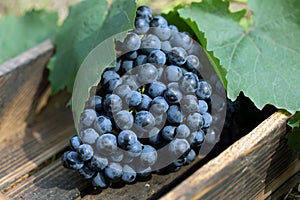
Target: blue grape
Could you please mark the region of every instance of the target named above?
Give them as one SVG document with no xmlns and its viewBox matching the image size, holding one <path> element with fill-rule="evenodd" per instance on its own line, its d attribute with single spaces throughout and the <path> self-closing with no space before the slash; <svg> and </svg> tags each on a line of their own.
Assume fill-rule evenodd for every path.
<svg viewBox="0 0 300 200">
<path fill-rule="evenodd" d="M 183 116 L 181 112 L 180 107 L 176 105 L 171 105 L 173 106 L 170 106 L 167 112 L 167 119 L 170 123 L 175 124 L 181 123 L 183 120 Z"/>
<path fill-rule="evenodd" d="M 148 93 L 150 97 L 151 96 L 153 98 L 163 95 L 164 92 L 167 88 L 165 84 L 161 82 L 155 82 L 151 83 L 148 89 Z"/>
<path fill-rule="evenodd" d="M 139 105 L 141 103 L 142 99 L 141 93 L 140 93 L 136 91 L 131 91 L 131 92 L 126 98 L 126 102 L 130 107 L 134 107 Z"/>
<path fill-rule="evenodd" d="M 83 127 L 87 127 L 91 126 L 96 119 L 97 118 L 97 114 L 96 114 L 95 110 L 91 109 L 85 109 L 81 115 L 80 118 L 80 123 Z"/>
<path fill-rule="evenodd" d="M 178 68 L 180 67 L 173 65 L 169 65 L 171 66 L 166 67 L 164 71 L 164 80 L 168 82 L 175 82 L 179 81 L 182 77 L 183 76 L 181 68 Z"/>
<path fill-rule="evenodd" d="M 122 83 L 123 82 L 119 79 L 112 79 L 108 82 L 107 87 L 107 91 L 110 93 L 112 93 L 114 89 Z"/>
<path fill-rule="evenodd" d="M 134 181 L 136 178 L 137 174 L 134 170 L 133 168 L 128 165 L 124 165 L 123 168 L 123 174 L 121 178 L 122 181 L 126 183 L 130 183 L 134 182 Z"/>
<path fill-rule="evenodd" d="M 207 128 L 211 125 L 212 121 L 212 116 L 207 112 L 203 113 L 202 116 L 204 121 L 203 128 Z"/>
<path fill-rule="evenodd" d="M 122 178 L 123 173 L 122 166 L 118 163 L 113 162 L 109 164 L 104 170 L 105 178 L 106 176 L 109 180 L 114 182 L 120 180 L 121 176 Z"/>
<path fill-rule="evenodd" d="M 176 160 L 172 162 L 172 164 L 178 167 L 181 167 L 185 164 L 186 160 L 185 158 L 180 158 L 176 159 Z"/>
<path fill-rule="evenodd" d="M 88 167 L 94 171 L 100 172 L 100 171 L 104 170 L 104 168 L 108 166 L 108 159 L 104 157 L 98 155 L 94 155 L 91 160 L 88 161 Z"/>
<path fill-rule="evenodd" d="M 104 134 L 99 137 L 96 143 L 96 147 L 99 153 L 103 154 L 104 155 L 108 155 L 112 153 L 112 152 L 117 150 L 117 140 L 115 135 L 111 134 L 107 133 L 109 134 Z"/>
<path fill-rule="evenodd" d="M 84 166 L 84 162 L 82 161 L 80 155 L 76 152 L 72 151 L 68 151 L 70 152 L 67 152 L 65 156 L 63 156 L 63 160 L 64 158 L 63 162 L 67 167 L 68 168 L 72 169 L 77 170 L 83 167 Z"/>
<path fill-rule="evenodd" d="M 172 48 L 172 47 L 169 41 L 162 41 L 161 44 L 161 49 L 166 53 L 170 52 Z"/>
<path fill-rule="evenodd" d="M 92 170 L 88 167 L 87 166 L 83 166 L 82 168 L 78 170 L 79 175 L 85 179 L 90 179 L 94 177 L 95 177 L 96 173 L 96 172 Z"/>
<path fill-rule="evenodd" d="M 174 139 L 175 135 L 175 131 L 176 127 L 174 126 L 166 126 L 162 129 L 161 133 L 162 137 L 165 141 L 172 141 Z"/>
<path fill-rule="evenodd" d="M 194 114 L 190 114 L 187 118 L 186 123 L 188 127 L 189 127 L 191 131 L 196 131 L 203 127 L 204 121 L 202 115 L 198 113 L 192 113 Z"/>
<path fill-rule="evenodd" d="M 133 60 L 124 60 L 122 63 L 121 68 L 124 73 L 128 72 L 132 70 L 134 66 L 134 64 Z"/>
<path fill-rule="evenodd" d="M 135 165 L 135 169 L 137 173 L 137 176 L 141 178 L 146 178 L 150 176 L 151 174 L 151 170 L 152 172 L 151 166 Z"/>
<path fill-rule="evenodd" d="M 188 50 L 192 47 L 193 43 L 193 41 L 189 34 L 185 32 L 173 32 L 171 39 L 170 37 L 170 41 L 172 45 L 173 46 L 180 47 L 186 50 Z"/>
<path fill-rule="evenodd" d="M 96 110 L 96 111 L 100 111 L 102 108 L 102 97 L 97 95 L 93 96 L 92 96 L 89 101 L 89 107 Z"/>
<path fill-rule="evenodd" d="M 125 150 L 128 150 L 131 146 L 132 145 L 137 142 L 137 136 L 133 131 L 129 130 L 124 130 L 120 132 L 117 138 L 117 139 L 119 146 Z"/>
<path fill-rule="evenodd" d="M 104 72 L 102 76 L 102 84 L 104 85 L 108 84 L 108 82 L 112 79 L 120 79 L 120 78 L 119 74 L 114 71 L 108 70 Z"/>
<path fill-rule="evenodd" d="M 76 135 L 75 135 L 71 137 L 69 141 L 70 146 L 72 150 L 76 150 L 82 143 L 82 142 L 81 138 Z"/>
<path fill-rule="evenodd" d="M 118 95 L 114 94 L 109 94 L 105 96 L 104 103 L 104 110 L 108 113 L 115 113 L 122 110 L 122 101 L 120 97 Z"/>
<path fill-rule="evenodd" d="M 113 152 L 109 155 L 111 156 L 109 157 L 112 162 L 117 162 L 118 163 L 122 161 L 124 156 L 123 151 L 119 150 Z"/>
<path fill-rule="evenodd" d="M 157 114 L 153 113 L 153 115 L 155 119 L 155 126 L 160 127 L 164 125 L 166 121 L 166 113 L 162 112 L 164 113 L 159 113 Z M 152 109 L 151 112 L 152 114 Z"/>
<path fill-rule="evenodd" d="M 165 53 L 160 50 L 154 50 L 152 51 L 151 51 L 148 57 L 148 61 L 149 63 L 153 63 L 163 65 L 166 63 L 166 57 Z"/>
<path fill-rule="evenodd" d="M 133 162 L 134 158 L 132 155 L 129 155 L 134 153 L 132 153 L 124 152 L 124 156 L 122 162 L 124 164 L 128 164 Z M 142 149 L 141 147 L 140 152 Z"/>
<path fill-rule="evenodd" d="M 115 72 L 119 72 L 121 67 L 121 60 L 122 59 L 118 58 L 116 60 L 116 65 L 114 69 Z"/>
<path fill-rule="evenodd" d="M 182 98 L 182 94 L 179 88 L 179 87 L 178 83 L 174 82 L 168 84 L 168 88 L 164 93 L 164 97 L 167 101 L 168 103 L 173 104 L 178 103 L 180 102 Z"/>
<path fill-rule="evenodd" d="M 181 166 L 177 166 L 173 163 L 171 163 L 171 164 L 167 166 L 167 171 L 170 172 L 176 172 L 180 170 L 181 168 Z"/>
<path fill-rule="evenodd" d="M 193 73 L 192 72 L 188 72 L 186 73 L 185 73 L 182 80 L 181 80 L 179 85 L 181 90 L 187 93 L 192 93 L 196 92 L 196 91 L 198 88 L 198 80 L 197 76 Z"/>
<path fill-rule="evenodd" d="M 171 29 L 170 31 L 169 27 L 161 28 L 156 27 L 158 28 L 153 28 L 152 27 L 151 32 L 154 34 L 159 37 L 160 40 L 165 41 L 169 39 L 171 35 Z"/>
<path fill-rule="evenodd" d="M 187 53 L 183 48 L 179 47 L 173 47 L 169 53 L 168 56 L 169 56 L 169 60 L 172 64 L 177 65 L 179 66 L 184 64 L 186 61 L 187 57 Z"/>
<path fill-rule="evenodd" d="M 158 76 L 158 72 L 155 66 L 151 64 L 147 63 L 148 64 L 143 64 L 143 65 L 139 67 L 138 72 L 138 79 L 141 84 L 146 84 L 154 82 L 157 78 Z"/>
<path fill-rule="evenodd" d="M 127 153 L 132 157 L 136 157 L 140 155 L 142 151 L 142 144 L 138 141 L 137 141 L 134 143 L 129 145 L 128 148 Z"/>
<path fill-rule="evenodd" d="M 99 116 L 94 123 L 94 128 L 100 135 L 110 132 L 112 129 L 112 124 L 109 118 L 108 118 L 104 116 Z"/>
<path fill-rule="evenodd" d="M 127 110 L 123 110 L 121 111 L 120 111 L 115 115 L 114 116 L 115 123 L 118 128 L 122 130 L 130 129 L 133 125 L 134 121 L 133 115 L 128 111 Z"/>
<path fill-rule="evenodd" d="M 158 156 L 157 152 L 155 148 L 149 145 L 144 145 L 143 149 L 140 156 L 140 161 L 143 167 L 144 166 L 153 166 L 157 160 Z"/>
<path fill-rule="evenodd" d="M 166 19 L 164 17 L 160 16 L 154 16 L 150 23 L 150 27 L 166 28 L 168 27 L 168 23 Z"/>
<path fill-rule="evenodd" d="M 135 60 L 136 59 L 138 55 L 137 51 L 130 51 L 132 52 L 127 52 L 124 56 L 126 59 L 131 60 Z"/>
<path fill-rule="evenodd" d="M 150 130 L 154 127 L 155 123 L 155 119 L 151 113 L 147 111 L 140 111 L 136 114 L 135 119 L 135 123 L 139 129 L 143 130 L 147 131 L 145 130 Z"/>
<path fill-rule="evenodd" d="M 199 100 L 198 102 L 199 108 L 199 112 L 202 114 L 208 111 L 208 104 L 203 100 Z"/>
<path fill-rule="evenodd" d="M 151 105 L 149 111 L 150 109 L 150 112 L 155 114 L 155 115 L 159 114 L 163 114 L 163 113 L 167 112 L 168 108 L 169 110 L 169 106 L 168 104 L 164 98 L 160 96 L 159 96 L 157 97 L 156 97 L 152 100 Z"/>
<path fill-rule="evenodd" d="M 178 30 L 177 26 L 173 25 L 169 25 L 169 29 L 175 32 L 178 32 Z"/>
<path fill-rule="evenodd" d="M 81 159 L 81 160 L 85 161 L 90 160 L 93 156 L 94 152 L 92 146 L 91 146 L 88 144 L 83 144 L 79 146 L 77 150 L 78 153 Z"/>
<path fill-rule="evenodd" d="M 194 150 L 192 148 L 185 158 L 185 160 L 186 164 L 190 164 L 191 163 L 195 160 L 196 156 L 196 154 Z"/>
<path fill-rule="evenodd" d="M 191 133 L 188 139 L 189 142 L 192 147 L 197 147 L 202 146 L 200 145 L 204 142 L 205 136 L 204 132 L 200 129 L 200 130 Z"/>
<path fill-rule="evenodd" d="M 183 139 L 187 138 L 190 134 L 190 130 L 187 125 L 183 124 L 182 124 L 178 126 L 175 131 L 176 135 L 176 138 Z"/>
<path fill-rule="evenodd" d="M 135 61 L 135 66 L 140 66 L 147 63 L 148 56 L 141 54 L 139 55 L 138 56 Z"/>
<path fill-rule="evenodd" d="M 131 89 L 128 85 L 122 84 L 115 88 L 113 92 L 122 99 L 127 98 L 125 97 L 129 94 L 131 94 Z"/>
<path fill-rule="evenodd" d="M 141 43 L 141 49 L 143 52 L 148 54 L 149 53 L 155 49 L 161 49 L 161 43 L 158 37 L 152 34 L 147 34 L 149 35 L 146 35 L 142 38 Z"/>
<path fill-rule="evenodd" d="M 134 32 L 135 32 L 140 35 L 146 34 L 148 31 L 150 27 L 149 24 L 148 20 L 143 18 L 136 18 L 135 21 L 135 28 Z"/>
<path fill-rule="evenodd" d="M 149 7 L 145 6 L 139 6 L 137 9 L 136 14 L 136 18 L 141 18 L 145 19 L 149 22 L 151 21 L 152 17 L 152 11 Z"/>
<path fill-rule="evenodd" d="M 123 47 L 125 51 L 129 52 L 130 51 L 135 51 L 139 49 L 141 44 L 141 42 L 140 38 L 136 33 L 130 32 L 129 32 L 126 37 L 123 43 Z"/>
<path fill-rule="evenodd" d="M 191 71 L 195 69 L 199 71 L 201 67 L 200 62 L 198 57 L 194 55 L 188 55 L 187 58 L 185 67 L 189 70 Z"/>
<path fill-rule="evenodd" d="M 186 139 L 177 139 L 176 137 L 176 139 L 170 142 L 169 147 L 168 149 L 171 154 L 178 158 L 183 155 L 187 152 L 189 151 L 190 147 L 190 145 Z"/>
<path fill-rule="evenodd" d="M 144 94 L 142 94 L 142 100 L 140 104 L 138 105 L 138 109 L 139 111 L 144 110 L 149 110 L 151 102 L 152 102 L 152 100 L 148 95 Z"/>
<path fill-rule="evenodd" d="M 210 97 L 212 93 L 212 88 L 208 82 L 207 84 L 207 82 L 203 80 L 199 82 L 199 86 L 196 92 L 196 94 L 199 98 L 203 100 L 203 99 L 207 99 L 210 98 Z"/>
<path fill-rule="evenodd" d="M 127 85 L 129 86 L 131 90 L 135 90 L 139 88 L 137 77 L 136 75 L 123 75 L 122 78 L 122 84 Z"/>
<path fill-rule="evenodd" d="M 186 115 L 191 114 L 197 112 L 199 112 L 199 103 L 197 97 L 194 95 L 185 95 L 181 101 L 181 108 L 182 112 Z"/>
<path fill-rule="evenodd" d="M 111 182 L 107 180 L 102 172 L 98 172 L 96 176 L 92 179 L 92 182 L 93 186 L 98 187 L 103 189 L 111 186 Z"/>
</svg>

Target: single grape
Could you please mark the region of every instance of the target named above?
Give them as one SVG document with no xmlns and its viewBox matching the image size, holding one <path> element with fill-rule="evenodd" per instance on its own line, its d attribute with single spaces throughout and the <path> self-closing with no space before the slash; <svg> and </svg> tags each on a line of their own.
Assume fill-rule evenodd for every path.
<svg viewBox="0 0 300 200">
<path fill-rule="evenodd" d="M 189 127 L 191 131 L 196 131 L 203 127 L 204 121 L 202 115 L 198 113 L 194 113 L 189 115 L 188 116 L 186 122 L 187 126 Z"/>
<path fill-rule="evenodd" d="M 160 50 L 153 50 L 153 52 L 152 50 L 148 56 L 148 61 L 149 63 L 153 63 L 161 65 L 164 65 L 166 62 L 166 56 L 164 52 Z"/>
<path fill-rule="evenodd" d="M 83 127 L 87 127 L 91 126 L 96 119 L 97 118 L 97 114 L 96 114 L 95 110 L 91 109 L 85 109 L 81 115 L 80 118 L 80 123 Z"/>
<path fill-rule="evenodd" d="M 144 94 L 142 94 L 142 98 L 141 102 L 138 106 L 137 109 L 138 107 L 138 111 L 144 110 L 148 111 L 146 110 L 149 110 L 151 102 L 152 102 L 152 100 L 148 95 Z"/>
<path fill-rule="evenodd" d="M 207 101 L 201 100 L 198 101 L 199 108 L 199 112 L 202 114 L 208 111 L 208 104 L 205 102 Z"/>
<path fill-rule="evenodd" d="M 127 85 L 123 84 L 118 86 L 114 89 L 113 93 L 118 96 L 122 99 L 127 98 L 125 97 L 129 94 L 131 94 L 131 88 Z"/>
<path fill-rule="evenodd" d="M 181 101 L 181 108 L 182 112 L 186 115 L 197 112 L 199 112 L 199 103 L 197 97 L 194 95 L 185 95 Z"/>
<path fill-rule="evenodd" d="M 196 92 L 196 91 L 198 88 L 198 80 L 197 76 L 194 73 L 190 72 L 186 72 L 188 73 L 185 73 L 182 80 L 181 80 L 179 85 L 181 90 L 186 93 L 192 93 Z"/>
<path fill-rule="evenodd" d="M 93 156 L 94 152 L 92 146 L 91 146 L 88 144 L 83 144 L 79 146 L 77 150 L 77 152 L 79 155 L 81 159 L 81 160 L 85 161 L 90 160 Z"/>
<path fill-rule="evenodd" d="M 126 37 L 123 43 L 123 47 L 125 51 L 129 52 L 130 51 L 135 51 L 139 49 L 141 44 L 141 42 L 140 38 L 136 33 L 130 32 L 129 32 Z"/>
<path fill-rule="evenodd" d="M 153 28 L 152 27 L 151 32 L 154 34 L 159 37 L 160 40 L 165 41 L 169 39 L 171 35 L 171 29 L 170 31 L 169 27 L 165 27 L 163 28 L 155 27 L 157 28 Z"/>
<path fill-rule="evenodd" d="M 175 82 L 179 81 L 182 77 L 183 76 L 181 68 L 178 68 L 180 67 L 173 65 L 169 65 L 171 66 L 166 67 L 164 71 L 164 80 L 168 82 Z"/>
<path fill-rule="evenodd" d="M 192 149 L 191 149 L 187 156 L 185 158 L 186 162 L 185 160 L 186 164 L 190 164 L 191 163 L 195 160 L 196 156 L 196 154 L 194 150 Z"/>
<path fill-rule="evenodd" d="M 178 30 L 177 26 L 173 25 L 169 25 L 169 29 L 173 31 L 174 32 L 178 32 Z"/>
<path fill-rule="evenodd" d="M 147 63 L 148 56 L 146 55 L 141 54 L 139 55 L 138 56 L 135 61 L 135 66 L 140 66 Z"/>
<path fill-rule="evenodd" d="M 104 170 L 105 175 L 109 180 L 114 182 L 119 181 L 123 174 L 122 166 L 118 163 L 113 162 L 109 164 Z"/>
<path fill-rule="evenodd" d="M 135 21 L 135 28 L 134 32 L 140 35 L 142 35 L 147 33 L 150 27 L 149 24 L 148 20 L 144 18 L 136 18 Z"/>
<path fill-rule="evenodd" d="M 134 122 L 140 130 L 141 130 L 145 131 L 150 130 L 154 127 L 155 123 L 155 119 L 151 113 L 147 111 L 140 111 L 136 114 L 135 118 L 135 122 Z"/>
<path fill-rule="evenodd" d="M 109 159 L 113 162 L 120 163 L 123 159 L 124 156 L 123 151 L 119 150 L 117 150 L 113 152 L 112 153 L 109 158 L 111 158 Z"/>
<path fill-rule="evenodd" d="M 161 49 L 167 54 L 171 51 L 172 47 L 169 41 L 162 41 L 161 44 Z"/>
<path fill-rule="evenodd" d="M 70 146 L 72 150 L 76 150 L 82 143 L 82 142 L 81 138 L 76 135 L 75 135 L 71 137 L 69 141 Z"/>
<path fill-rule="evenodd" d="M 186 61 L 187 57 L 187 53 L 183 48 L 179 47 L 173 47 L 169 53 L 168 56 L 169 56 L 169 60 L 172 64 L 177 65 L 179 66 L 184 64 Z"/>
<path fill-rule="evenodd" d="M 178 167 L 182 167 L 185 163 L 186 162 L 185 158 L 179 158 L 175 160 L 171 163 L 174 165 Z"/>
<path fill-rule="evenodd" d="M 140 161 L 143 167 L 144 166 L 150 166 L 154 165 L 157 160 L 158 155 L 156 149 L 153 147 L 149 145 L 144 145 L 144 146 L 141 153 L 140 157 Z"/>
<path fill-rule="evenodd" d="M 138 141 L 137 141 L 134 143 L 129 145 L 128 148 L 127 153 L 132 157 L 137 157 L 141 154 L 142 150 L 142 144 Z"/>
<path fill-rule="evenodd" d="M 204 142 L 205 136 L 204 132 L 200 129 L 200 130 L 191 133 L 188 139 L 188 141 L 192 147 L 197 147 L 202 146 L 200 145 Z"/>
<path fill-rule="evenodd" d="M 132 146 L 130 145 L 132 145 L 137 142 L 137 136 L 133 131 L 129 130 L 124 130 L 120 132 L 117 138 L 118 144 L 122 149 L 127 150 Z"/>
<path fill-rule="evenodd" d="M 179 88 L 179 86 L 177 82 L 173 82 L 168 84 L 168 88 L 164 93 L 164 97 L 167 101 L 168 103 L 173 104 L 178 103 L 180 102 L 182 98 L 182 94 Z"/>
<path fill-rule="evenodd" d="M 195 69 L 199 71 L 201 67 L 200 62 L 198 57 L 194 55 L 188 55 L 187 58 L 185 67 L 189 70 L 191 71 Z"/>
<path fill-rule="evenodd" d="M 136 59 L 138 55 L 137 51 L 133 51 L 129 52 L 128 51 L 125 55 L 124 53 L 124 57 L 129 60 L 135 60 Z"/>
<path fill-rule="evenodd" d="M 169 109 L 169 105 L 168 104 L 164 98 L 160 96 L 156 97 L 152 100 L 151 105 L 149 110 L 151 111 L 149 112 L 156 114 L 154 115 L 159 115 L 165 113 Z"/>
<path fill-rule="evenodd" d="M 98 172 L 96 176 L 92 179 L 92 182 L 93 186 L 98 187 L 103 189 L 111 186 L 111 182 L 107 180 L 102 172 Z"/>
<path fill-rule="evenodd" d="M 166 126 L 162 129 L 161 133 L 162 137 L 165 141 L 172 141 L 174 139 L 175 135 L 175 131 L 176 127 L 174 126 Z"/>
<path fill-rule="evenodd" d="M 134 169 L 128 165 L 124 165 L 123 168 L 123 174 L 121 178 L 122 181 L 126 183 L 131 183 L 135 180 L 137 175 Z"/>
<path fill-rule="evenodd" d="M 141 84 L 146 84 L 150 83 L 155 82 L 158 76 L 158 72 L 155 66 L 151 64 L 147 63 L 142 65 L 141 65 L 138 70 L 138 79 Z"/>
<path fill-rule="evenodd" d="M 104 170 L 105 167 L 108 166 L 108 159 L 99 155 L 94 155 L 91 160 L 88 161 L 88 167 L 93 170 L 99 172 L 103 170 Z"/>
<path fill-rule="evenodd" d="M 161 82 L 154 82 L 150 84 L 148 89 L 148 93 L 150 97 L 154 98 L 162 95 L 167 88 L 165 84 Z"/>
<path fill-rule="evenodd" d="M 199 86 L 196 92 L 197 96 L 201 99 L 206 99 L 210 98 L 210 97 L 212 93 L 212 86 L 211 88 L 210 84 L 203 80 L 202 79 L 199 83 Z"/>
<path fill-rule="evenodd" d="M 98 153 L 100 153 L 104 155 L 108 155 L 112 153 L 112 152 L 117 150 L 117 143 L 116 136 L 108 133 L 109 134 L 104 134 L 99 137 L 96 144 L 96 147 L 98 151 Z"/>
<path fill-rule="evenodd" d="M 212 122 L 212 116 L 207 112 L 203 113 L 202 115 L 204 122 L 203 127 L 206 128 L 210 127 L 210 126 Z"/>
<path fill-rule="evenodd" d="M 142 18 L 146 19 L 149 23 L 151 21 L 152 17 L 152 11 L 149 7 L 145 6 L 139 6 L 137 9 L 136 13 L 136 17 L 138 18 Z"/>
<path fill-rule="evenodd" d="M 193 41 L 189 34 L 185 32 L 173 32 L 172 37 L 170 39 L 171 45 L 174 46 L 180 47 L 186 49 L 184 50 L 189 50 L 192 46 L 193 45 Z"/>
<path fill-rule="evenodd" d="M 108 113 L 115 113 L 122 110 L 122 101 L 120 97 L 118 95 L 114 94 L 109 94 L 105 96 L 104 103 L 104 110 Z"/>
<path fill-rule="evenodd" d="M 134 64 L 133 60 L 123 60 L 121 67 L 122 72 L 126 73 L 127 72 L 131 71 L 133 69 L 134 65 Z"/>
<path fill-rule="evenodd" d="M 96 176 L 96 172 L 92 170 L 88 167 L 87 166 L 83 166 L 82 168 L 78 170 L 79 175 L 85 179 L 91 179 Z"/>
<path fill-rule="evenodd" d="M 176 138 L 184 139 L 188 137 L 190 134 L 190 130 L 187 125 L 183 124 L 182 124 L 178 126 L 175 131 L 176 135 Z"/>
<path fill-rule="evenodd" d="M 123 110 L 121 111 L 120 111 L 115 115 L 114 116 L 115 123 L 118 128 L 122 130 L 130 129 L 133 125 L 134 121 L 133 115 L 128 111 L 127 110 Z"/>
<path fill-rule="evenodd" d="M 100 135 L 110 132 L 112 129 L 112 124 L 110 119 L 104 116 L 101 116 L 97 117 L 97 118 L 94 123 L 94 128 Z"/>
<path fill-rule="evenodd" d="M 171 106 L 170 106 L 167 112 L 167 119 L 170 123 L 174 124 L 178 124 L 182 122 L 183 120 L 183 116 L 181 112 L 180 107 L 177 105 L 173 105 Z"/>
<path fill-rule="evenodd" d="M 168 27 L 168 23 L 166 19 L 164 17 L 160 16 L 154 16 L 150 23 L 150 27 L 166 28 Z"/>
<path fill-rule="evenodd" d="M 102 97 L 97 95 L 93 96 L 92 96 L 89 101 L 89 106 L 91 109 L 95 109 L 96 111 L 100 111 L 102 108 Z"/>
<path fill-rule="evenodd" d="M 115 78 L 117 79 L 112 79 L 108 82 L 107 87 L 107 89 L 108 93 L 112 93 L 116 87 L 120 85 L 122 83 L 121 79 L 119 79 Z"/>
<path fill-rule="evenodd" d="M 137 106 L 141 103 L 142 99 L 141 93 L 140 93 L 136 91 L 131 91 L 131 92 L 128 96 L 127 95 L 125 99 L 127 104 L 130 106 L 128 107 L 133 107 Z"/>
<path fill-rule="evenodd" d="M 66 153 L 66 156 L 62 157 L 66 160 L 63 161 L 68 168 L 77 170 L 83 167 L 84 166 L 84 162 L 82 161 L 80 156 L 77 152 L 73 151 L 70 151 Z"/>
<path fill-rule="evenodd" d="M 161 43 L 158 37 L 152 34 L 147 34 L 149 35 L 146 35 L 142 38 L 141 43 L 141 48 L 142 52 L 146 53 L 147 54 L 154 50 L 155 49 L 161 49 Z"/>
<path fill-rule="evenodd" d="M 138 79 L 137 81 L 137 76 L 135 75 L 123 75 L 121 79 L 122 80 L 122 84 L 124 85 L 128 85 L 129 86 L 131 90 L 137 90 L 139 88 Z"/>
<path fill-rule="evenodd" d="M 108 82 L 112 79 L 118 79 L 120 78 L 119 74 L 114 71 L 110 70 L 108 70 L 104 72 L 102 76 L 102 84 L 104 85 L 108 84 Z"/>
</svg>

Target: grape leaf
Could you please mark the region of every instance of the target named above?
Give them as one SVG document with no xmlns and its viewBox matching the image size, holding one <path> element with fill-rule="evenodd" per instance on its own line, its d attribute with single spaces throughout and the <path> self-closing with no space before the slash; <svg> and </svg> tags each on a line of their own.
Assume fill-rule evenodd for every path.
<svg viewBox="0 0 300 200">
<path fill-rule="evenodd" d="M 39 43 L 45 40 L 53 37 L 56 31 L 57 27 L 58 14 L 55 12 L 47 12 L 43 10 L 32 10 L 19 17 L 10 15 L 0 20 L 0 63 L 5 61 L 33 47 Z"/>
<path fill-rule="evenodd" d="M 288 141 L 288 145 L 290 148 L 295 150 L 300 154 L 300 120 L 300 111 L 299 111 L 295 113 L 288 122 L 288 125 L 293 129 L 289 131 L 286 137 L 287 137 Z"/>
<path fill-rule="evenodd" d="M 116 56 L 114 41 L 117 40 L 122 40 L 126 35 L 126 31 L 133 29 L 136 10 L 136 4 L 134 0 L 116 0 L 103 10 L 94 17 L 102 23 L 93 31 L 88 33 L 91 29 L 87 30 L 83 27 L 78 31 L 82 35 L 88 36 L 83 39 L 76 38 L 76 42 L 70 47 L 68 55 L 72 55 L 73 62 L 67 57 L 61 62 L 67 65 L 69 62 L 71 69 L 66 69 L 61 64 L 61 69 L 64 77 L 68 79 L 68 83 L 64 81 L 59 84 L 66 85 L 70 89 L 72 89 L 74 84 L 72 99 L 72 108 L 75 120 L 75 126 L 77 127 L 79 118 L 84 108 L 85 103 L 88 99 L 93 86 L 97 86 L 101 78 L 101 74 L 105 68 L 115 64 Z M 66 73 L 71 73 L 74 77 L 65 77 Z M 96 5 L 89 4 L 88 9 Z M 65 35 L 65 40 L 69 35 Z M 75 78 L 76 73 L 77 73 L 76 82 Z M 75 20 L 73 23 L 77 23 Z"/>
<path fill-rule="evenodd" d="M 298 0 L 285 0 L 287 1 L 276 0 L 272 1 L 272 6 L 270 6 L 270 2 L 258 0 L 248 0 L 249 5 L 254 16 L 252 25 L 246 31 L 239 23 L 238 17 L 243 17 L 240 14 L 232 13 L 228 10 L 229 2 L 225 2 L 218 0 L 205 0 L 201 3 L 194 3 L 189 6 L 178 11 L 181 17 L 187 20 L 194 22 L 199 30 L 204 32 L 207 43 L 206 47 L 208 51 L 212 51 L 215 57 L 219 59 L 221 64 L 227 71 L 226 77 L 220 79 L 226 78 L 228 82 L 227 87 L 227 92 L 228 96 L 231 100 L 235 100 L 241 91 L 252 100 L 258 108 L 262 109 L 267 104 L 271 104 L 279 108 L 285 109 L 293 113 L 300 108 L 300 93 L 298 92 L 300 72 L 300 26 L 300 5 Z M 202 35 L 198 33 L 199 41 L 203 40 Z"/>
</svg>

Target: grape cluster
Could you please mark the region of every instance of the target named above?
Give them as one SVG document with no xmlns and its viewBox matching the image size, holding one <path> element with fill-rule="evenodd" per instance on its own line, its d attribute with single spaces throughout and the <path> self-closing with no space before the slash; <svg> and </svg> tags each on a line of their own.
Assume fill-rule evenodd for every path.
<svg viewBox="0 0 300 200">
<path fill-rule="evenodd" d="M 71 150 L 64 153 L 62 157 L 62 163 L 67 168 L 77 170 L 80 175 L 87 179 L 91 179 L 94 186 L 105 188 L 110 186 L 112 182 L 132 183 L 138 177 L 148 177 L 152 171 L 158 171 L 162 168 L 172 172 L 180 169 L 183 165 L 190 164 L 195 158 L 201 146 L 205 139 L 205 135 L 212 122 L 212 117 L 210 113 L 212 88 L 202 77 L 199 72 L 201 65 L 198 57 L 193 54 L 193 47 L 194 43 L 188 33 L 178 31 L 176 26 L 168 24 L 167 20 L 161 16 L 153 16 L 150 7 L 142 6 L 137 9 L 135 24 L 136 29 L 128 33 L 123 42 L 117 41 L 117 52 L 123 52 L 116 60 L 116 66 L 106 69 L 102 75 L 99 92 L 90 98 L 80 118 L 80 130 L 79 135 L 73 136 L 70 140 Z M 163 161 L 170 159 L 166 165 L 162 166 Z"/>
</svg>

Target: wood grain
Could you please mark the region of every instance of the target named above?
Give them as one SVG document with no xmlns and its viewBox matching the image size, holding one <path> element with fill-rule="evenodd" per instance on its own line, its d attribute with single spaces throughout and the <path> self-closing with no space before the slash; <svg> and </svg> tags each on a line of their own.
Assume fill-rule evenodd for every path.
<svg viewBox="0 0 300 200">
<path fill-rule="evenodd" d="M 206 199 L 265 199 L 281 185 L 300 170 L 300 163 L 296 153 L 288 149 L 284 137 L 286 130 L 286 123 L 290 116 L 282 112 L 277 112 L 263 122 L 250 133 L 241 139 L 217 157 L 195 172 L 194 174 L 184 181 L 161 199 L 165 200 Z"/>
<path fill-rule="evenodd" d="M 22 131 L 26 126 L 26 120 L 28 115 L 37 99 L 36 96 L 43 85 L 41 83 L 46 63 L 49 61 L 50 57 L 53 53 L 53 45 L 50 40 L 48 40 L 24 53 L 0 65 L 0 136 L 0 143 L 5 138 L 12 134 Z"/>
</svg>

